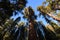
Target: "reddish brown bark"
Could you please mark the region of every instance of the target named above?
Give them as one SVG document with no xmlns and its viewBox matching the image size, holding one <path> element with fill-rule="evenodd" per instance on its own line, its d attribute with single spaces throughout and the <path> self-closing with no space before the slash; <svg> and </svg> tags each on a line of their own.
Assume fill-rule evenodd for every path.
<svg viewBox="0 0 60 40">
<path fill-rule="evenodd" d="M 37 40 L 36 32 L 34 28 L 34 24 L 33 21 L 30 21 L 29 32 L 29 36 L 28 40 Z"/>
<path fill-rule="evenodd" d="M 29 7 L 25 9 L 25 14 L 29 20 L 29 24 L 30 22 L 29 27 L 29 31 L 28 40 L 37 40 L 37 37 L 36 32 L 34 28 L 34 18 L 31 16 L 34 16 L 34 12 L 32 8 L 30 7 Z"/>
</svg>

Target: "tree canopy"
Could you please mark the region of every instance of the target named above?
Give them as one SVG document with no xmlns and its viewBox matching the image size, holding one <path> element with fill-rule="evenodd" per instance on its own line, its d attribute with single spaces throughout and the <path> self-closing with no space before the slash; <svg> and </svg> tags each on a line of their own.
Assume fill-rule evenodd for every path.
<svg viewBox="0 0 60 40">
<path fill-rule="evenodd" d="M 60 24 L 60 11 L 59 13 L 60 9 L 60 1 L 58 0 L 46 0 L 46 1 L 41 4 L 43 5 L 37 6 L 37 11 L 39 11 L 39 13 L 40 14 L 36 15 L 32 7 L 31 6 L 27 7 L 26 6 L 27 2 L 28 4 L 27 0 L 1 0 L 0 3 L 0 40 L 60 40 L 60 27 L 59 22 Z M 36 21 L 38 17 L 41 18 L 40 16 L 42 15 L 45 20 L 46 20 L 47 24 L 48 25 L 43 25 L 45 24 L 41 21 Z M 19 13 L 15 11 L 19 11 L 23 16 L 24 17 L 20 17 L 20 16 L 14 20 L 14 19 L 10 17 L 13 16 L 13 13 L 15 15 L 19 14 Z M 21 18 L 25 19 L 27 20 L 26 24 L 25 22 L 21 22 Z M 55 23 L 56 20 L 58 22 L 56 23 Z M 54 19 L 55 21 L 53 22 Z M 39 20 L 41 20 L 40 18 Z M 53 19 L 50 19 L 51 18 Z"/>
</svg>

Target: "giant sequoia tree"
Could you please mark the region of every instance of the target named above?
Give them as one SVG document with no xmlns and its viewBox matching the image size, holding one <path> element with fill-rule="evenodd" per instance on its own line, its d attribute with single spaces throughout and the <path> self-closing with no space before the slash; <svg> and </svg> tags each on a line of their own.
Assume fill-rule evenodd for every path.
<svg viewBox="0 0 60 40">
<path fill-rule="evenodd" d="M 0 40 L 60 40 L 60 26 L 59 28 L 60 24 L 59 26 L 60 20 L 60 15 L 59 10 L 60 12 L 60 1 L 58 0 L 46 0 L 45 3 L 44 1 L 42 5 L 37 7 L 37 10 L 40 12 L 39 15 L 37 15 L 35 13 L 32 7 L 30 6 L 26 8 L 25 9 L 27 1 L 28 0 L 1 0 L 0 3 Z M 17 11 L 18 11 L 24 16 L 21 18 L 26 19 L 27 19 L 26 25 L 25 23 L 20 21 L 21 19 L 20 15 L 18 18 L 17 17 L 15 21 L 13 18 L 10 17 L 14 15 L 12 14 L 16 15 L 20 13 L 16 12 Z M 39 16 L 39 19 L 42 14 L 43 18 L 45 18 L 45 19 L 47 23 L 47 25 L 45 26 L 42 21 L 36 21 L 38 17 Z M 57 23 L 53 22 L 53 20 L 57 21 Z M 53 19 L 50 19 L 51 18 Z"/>
</svg>

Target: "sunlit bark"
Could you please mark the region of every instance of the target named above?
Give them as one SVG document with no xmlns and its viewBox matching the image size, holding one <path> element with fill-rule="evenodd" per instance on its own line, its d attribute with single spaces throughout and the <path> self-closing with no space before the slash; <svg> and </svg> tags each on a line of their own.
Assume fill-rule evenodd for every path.
<svg viewBox="0 0 60 40">
<path fill-rule="evenodd" d="M 47 13 L 47 15 L 48 15 L 54 19 L 58 21 L 60 21 L 60 18 L 59 18 L 55 16 L 50 13 Z"/>
</svg>

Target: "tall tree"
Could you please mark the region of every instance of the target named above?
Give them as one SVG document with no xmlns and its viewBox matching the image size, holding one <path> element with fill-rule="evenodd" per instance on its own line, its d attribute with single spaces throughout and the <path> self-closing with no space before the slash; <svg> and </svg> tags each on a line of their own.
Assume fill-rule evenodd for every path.
<svg viewBox="0 0 60 40">
<path fill-rule="evenodd" d="M 58 34 L 59 32 L 57 33 L 58 30 L 60 27 L 58 25 L 59 23 L 57 24 L 53 22 L 52 21 L 50 18 L 53 18 L 53 20 L 57 21 L 57 22 L 60 22 L 60 18 L 59 15 L 60 13 L 59 13 L 60 7 L 59 7 L 60 6 L 60 1 L 59 0 L 46 0 L 45 2 L 44 1 L 42 6 L 40 6 L 37 8 L 38 11 L 40 11 L 40 15 L 44 16 L 44 17 L 47 23 L 49 23 L 50 26 L 50 29 L 49 26 L 47 27 L 50 31 L 54 31 L 53 33 L 49 33 L 52 34 L 55 33 L 57 39 L 57 35 L 60 35 Z M 50 38 L 50 40 L 55 40 L 55 38 Z M 59 36 L 57 40 L 59 40 Z M 47 37 L 48 40 L 49 40 Z M 50 35 L 52 37 L 52 36 Z M 47 3 L 48 3 L 48 4 Z M 47 36 L 47 35 L 46 35 Z M 54 36 L 53 36 L 54 37 Z"/>
<path fill-rule="evenodd" d="M 0 3 L 0 40 L 60 40 L 60 31 L 59 33 L 60 29 L 59 24 L 58 26 L 59 23 L 58 24 L 54 22 L 53 21 L 53 20 L 58 21 L 56 22 L 60 22 L 60 12 L 59 14 L 60 6 L 60 1 L 58 0 L 47 0 L 44 2 L 43 2 L 42 6 L 38 6 L 37 10 L 41 13 L 38 15 L 36 15 L 32 7 L 30 6 L 24 9 L 24 7 L 26 7 L 27 0 L 1 0 Z M 21 17 L 16 18 L 16 20 L 12 19 L 14 18 L 10 19 L 12 18 L 10 17 L 14 15 L 12 14 L 16 15 L 19 13 L 15 11 L 19 11 L 22 15 L 23 13 L 23 18 L 24 20 L 27 19 L 26 25 L 25 23 L 20 21 L 21 19 Z M 45 19 L 48 24 L 47 23 L 46 27 L 42 21 L 36 21 L 39 15 L 40 17 L 42 15 L 44 19 Z M 53 19 L 50 19 L 51 18 Z"/>
<path fill-rule="evenodd" d="M 11 38 L 7 39 L 4 38 L 11 36 L 10 35 L 10 33 L 12 29 L 15 29 L 13 28 L 17 25 L 21 18 L 19 16 L 16 20 L 10 19 L 12 15 L 13 16 L 13 12 L 16 12 L 14 13 L 15 15 L 18 14 L 16 11 L 20 11 L 21 12 L 26 5 L 27 1 L 28 0 L 0 0 L 0 40 L 10 40 L 8 39 L 13 40 Z"/>
</svg>

